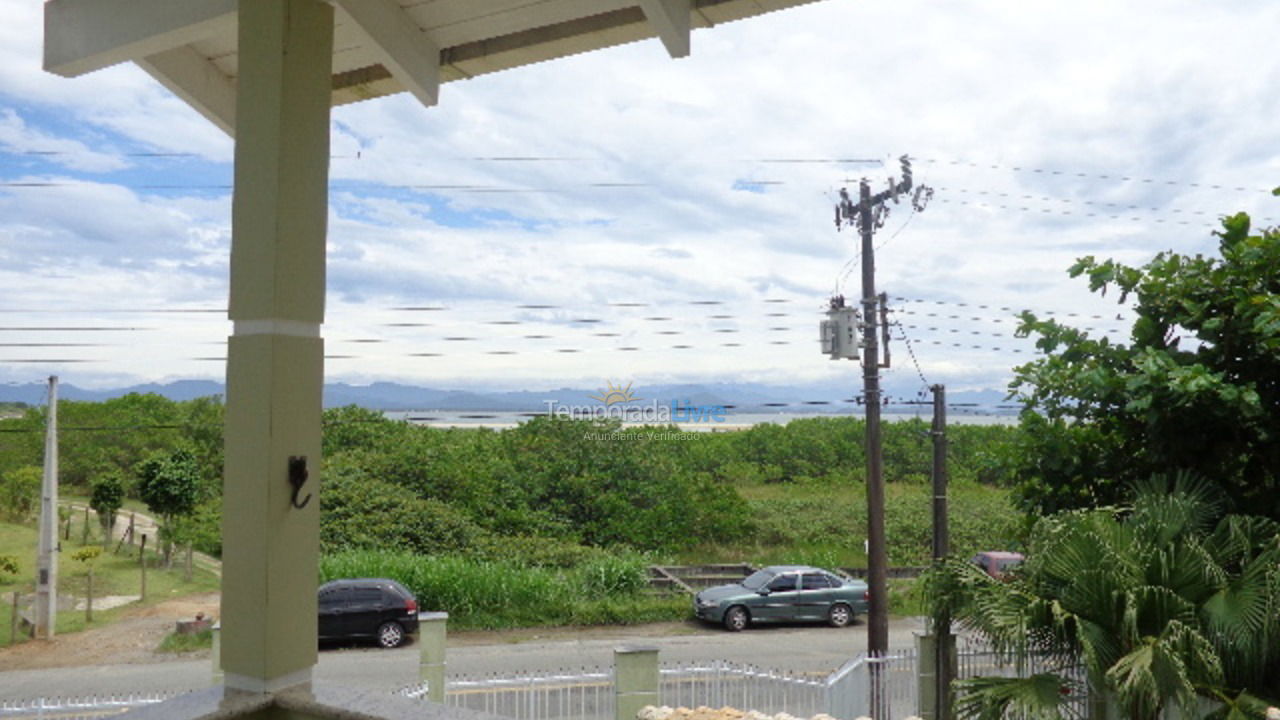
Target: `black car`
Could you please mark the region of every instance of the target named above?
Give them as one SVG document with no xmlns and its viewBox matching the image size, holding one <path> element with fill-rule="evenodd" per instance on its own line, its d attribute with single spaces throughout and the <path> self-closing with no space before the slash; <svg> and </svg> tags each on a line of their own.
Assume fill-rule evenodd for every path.
<svg viewBox="0 0 1280 720">
<path fill-rule="evenodd" d="M 321 640 L 374 638 L 382 647 L 393 648 L 403 643 L 406 637 L 418 631 L 418 604 L 410 591 L 397 581 L 384 578 L 337 579 L 321 585 L 318 591 L 318 635 Z"/>
</svg>

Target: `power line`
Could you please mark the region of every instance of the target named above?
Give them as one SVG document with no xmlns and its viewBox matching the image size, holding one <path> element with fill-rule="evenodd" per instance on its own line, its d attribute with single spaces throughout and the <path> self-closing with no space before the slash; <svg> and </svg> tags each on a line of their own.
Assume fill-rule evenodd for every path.
<svg viewBox="0 0 1280 720">
<path fill-rule="evenodd" d="M 1186 180 L 1161 179 L 1127 175 L 1119 173 L 1107 173 L 1085 172 L 1034 166 L 1014 165 L 992 162 L 979 163 L 967 160 L 952 158 L 948 159 L 921 157 L 920 161 L 933 164 L 968 167 L 978 169 L 1007 170 L 1020 173 L 1027 173 L 1037 175 L 1100 179 L 1104 180 L 1176 187 L 1187 187 L 1200 189 L 1227 190 L 1239 192 L 1272 192 L 1271 188 L 1252 188 L 1219 184 L 1190 182 Z"/>
</svg>

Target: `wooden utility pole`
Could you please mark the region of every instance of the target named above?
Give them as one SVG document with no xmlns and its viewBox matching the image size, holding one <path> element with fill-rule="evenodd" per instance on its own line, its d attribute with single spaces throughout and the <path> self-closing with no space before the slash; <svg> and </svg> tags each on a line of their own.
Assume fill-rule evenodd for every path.
<svg viewBox="0 0 1280 720">
<path fill-rule="evenodd" d="M 58 376 L 51 376 L 49 380 L 46 432 L 38 541 L 36 594 L 35 609 L 35 634 L 37 638 L 50 639 L 55 635 L 57 602 L 58 518 L 57 506 L 58 488 L 57 395 Z"/>
<path fill-rule="evenodd" d="M 947 450 L 945 385 L 937 384 L 930 387 L 933 394 L 933 419 L 931 435 L 933 442 L 932 482 L 933 496 L 933 557 L 936 563 L 949 555 L 949 533 L 947 499 L 947 485 L 948 481 L 946 460 Z M 949 614 L 943 613 L 934 629 L 935 639 L 935 685 L 934 694 L 936 705 L 934 720 L 948 720 L 951 716 L 951 650 L 954 644 Z"/>
<path fill-rule="evenodd" d="M 837 230 L 843 222 L 856 225 L 861 238 L 864 403 L 866 431 L 866 488 L 868 515 L 868 575 L 869 605 L 867 622 L 868 650 L 873 659 L 870 665 L 871 716 L 877 720 L 887 720 L 889 712 L 881 664 L 877 659 L 888 652 L 887 553 L 884 516 L 885 494 L 882 462 L 880 369 L 889 365 L 882 361 L 877 323 L 880 299 L 876 292 L 873 236 L 876 229 L 882 226 L 888 213 L 887 202 L 896 203 L 913 189 L 910 159 L 905 155 L 900 158 L 902 179 L 898 181 L 891 180 L 887 189 L 873 195 L 866 179 L 860 181 L 858 202 L 853 202 L 846 190 L 842 189 L 836 211 Z M 916 210 L 923 210 L 922 191 L 933 192 L 921 186 L 911 200 Z"/>
</svg>

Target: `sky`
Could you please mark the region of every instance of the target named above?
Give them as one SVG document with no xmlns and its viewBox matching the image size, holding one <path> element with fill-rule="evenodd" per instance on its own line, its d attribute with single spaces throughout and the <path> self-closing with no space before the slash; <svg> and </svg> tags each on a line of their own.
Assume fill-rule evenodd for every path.
<svg viewBox="0 0 1280 720">
<path fill-rule="evenodd" d="M 441 388 L 520 389 L 685 382 L 856 383 L 858 366 L 820 354 L 817 327 L 831 294 L 860 294 L 856 233 L 833 225 L 835 193 L 866 177 L 877 191 L 899 174 L 898 156 L 912 156 L 916 181 L 935 191 L 923 212 L 898 203 L 877 233 L 877 283 L 890 297 L 893 363 L 884 380 L 899 389 L 944 382 L 953 391 L 1005 388 L 1015 366 L 1035 357 L 1032 341 L 1013 337 L 1016 310 L 1030 309 L 1124 341 L 1127 310 L 1065 272 L 1085 254 L 1141 265 L 1159 251 L 1214 254 L 1217 217 L 1244 210 L 1268 226 L 1280 219 L 1280 123 L 1280 54 L 1273 49 L 1280 9 L 1276 2 L 1027 2 L 828 0 L 694 33 L 692 56 L 672 61 L 656 39 L 444 85 L 438 107 L 424 108 L 407 93 L 337 108 L 333 111 L 325 378 L 331 382 L 394 381 Z M 0 383 L 39 382 L 52 373 L 83 388 L 224 377 L 233 142 L 135 66 L 121 65 L 70 80 L 41 71 L 42 2 L 0 0 Z"/>
</svg>

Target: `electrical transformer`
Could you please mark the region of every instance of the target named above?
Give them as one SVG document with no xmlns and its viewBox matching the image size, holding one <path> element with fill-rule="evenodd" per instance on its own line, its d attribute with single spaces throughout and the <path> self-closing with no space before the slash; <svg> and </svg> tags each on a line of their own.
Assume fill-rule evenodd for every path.
<svg viewBox="0 0 1280 720">
<path fill-rule="evenodd" d="M 831 307 L 827 312 L 827 319 L 820 322 L 820 339 L 822 352 L 832 359 L 858 359 L 860 348 L 860 317 L 856 308 L 844 306 L 842 296 L 832 299 Z"/>
</svg>

